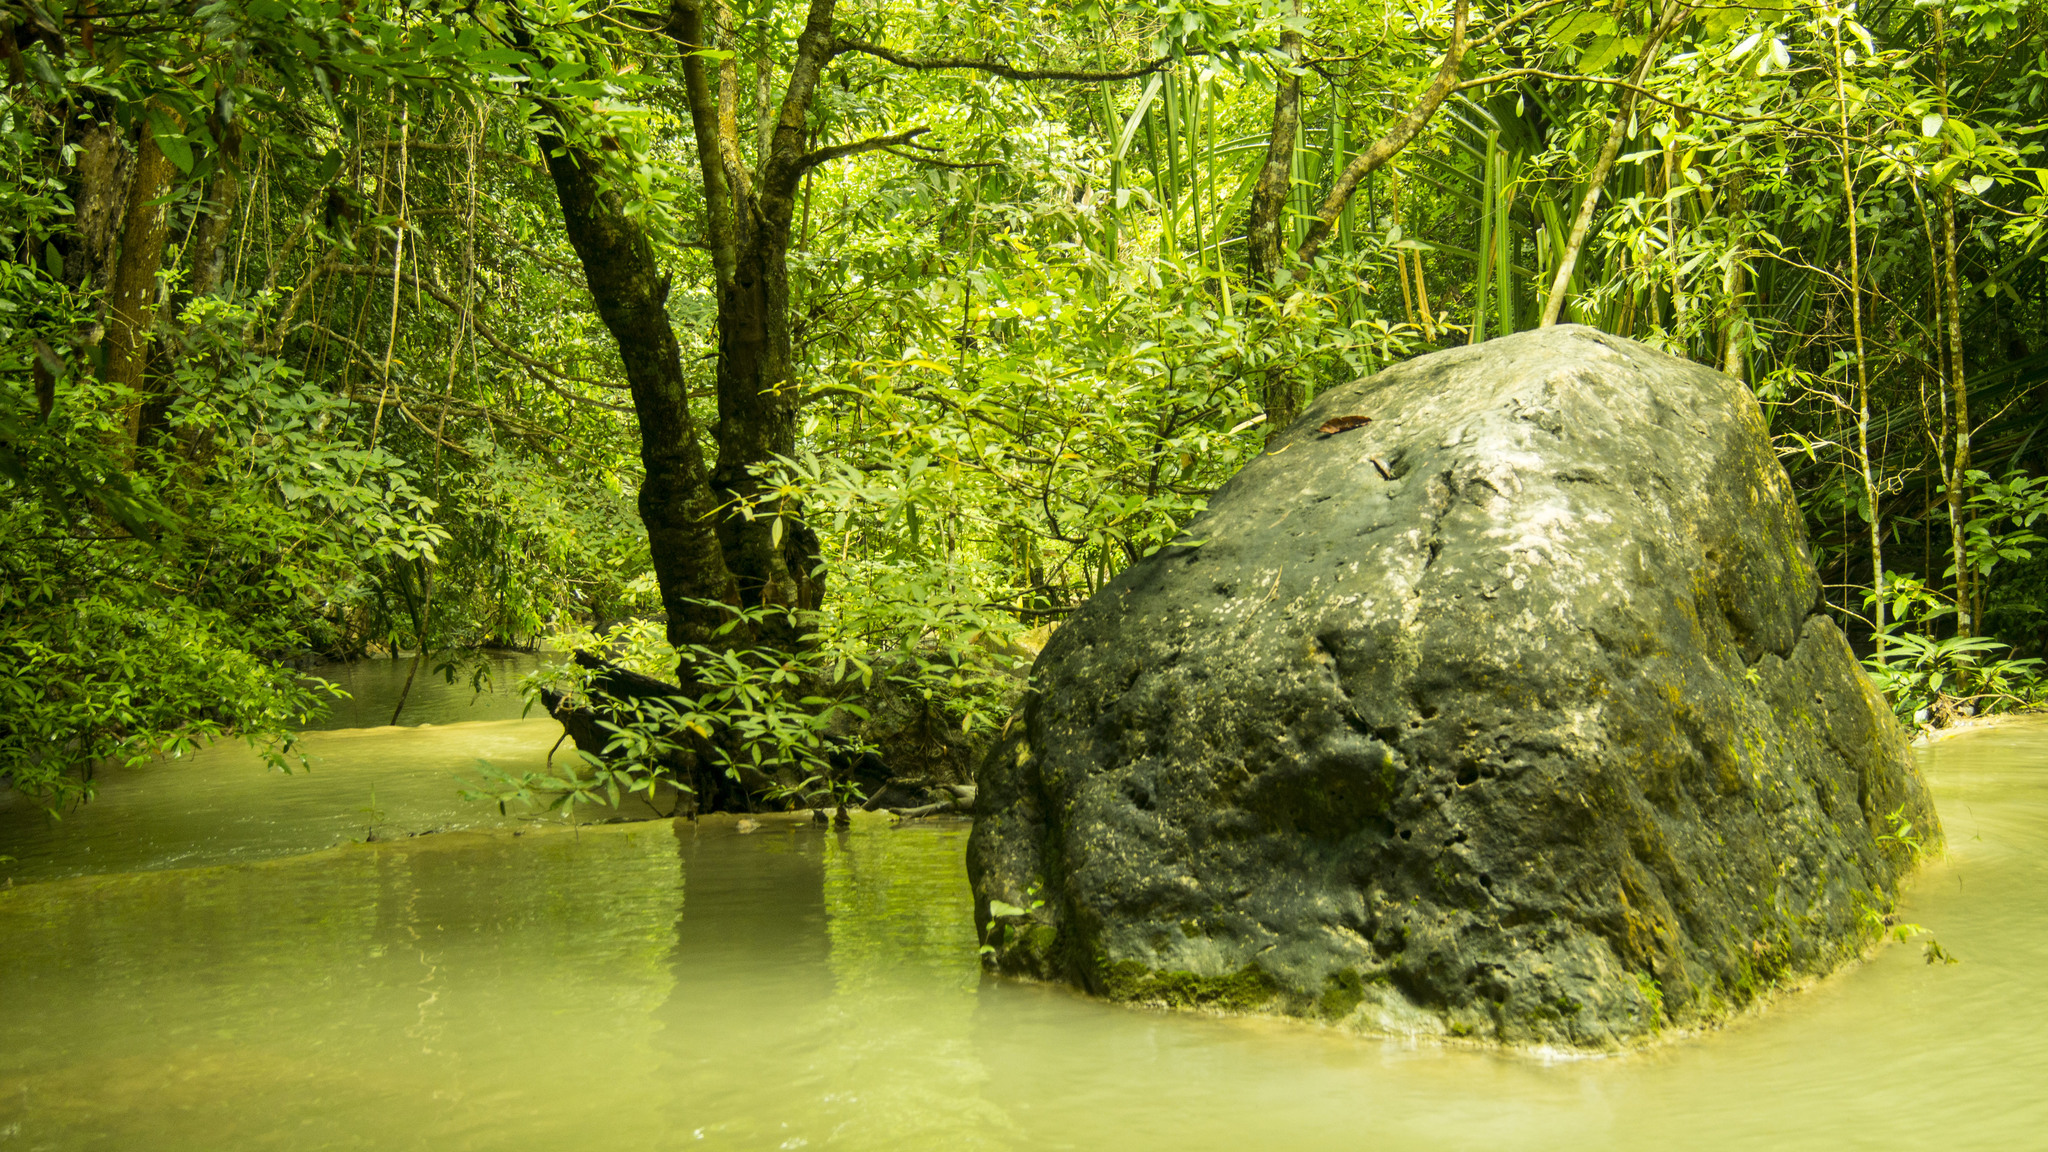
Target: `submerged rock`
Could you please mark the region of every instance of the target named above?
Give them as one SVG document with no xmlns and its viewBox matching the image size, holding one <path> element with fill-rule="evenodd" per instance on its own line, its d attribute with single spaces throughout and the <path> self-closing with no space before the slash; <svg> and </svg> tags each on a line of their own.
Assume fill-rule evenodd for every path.
<svg viewBox="0 0 2048 1152">
<path fill-rule="evenodd" d="M 1839 966 L 1873 940 L 1919 850 L 1940 832 L 1902 731 L 1825 612 L 1796 504 L 1755 400 L 1738 381 L 1634 343 L 1571 325 L 1430 355 L 1324 394 L 1169 547 L 1125 570 L 1057 632 L 1038 661 L 1022 721 L 983 764 L 969 864 L 988 963 L 1001 972 L 1072 983 L 1112 998 L 1315 1016 L 1363 1028 L 1599 1047 L 1718 1019 L 1777 985 Z"/>
</svg>

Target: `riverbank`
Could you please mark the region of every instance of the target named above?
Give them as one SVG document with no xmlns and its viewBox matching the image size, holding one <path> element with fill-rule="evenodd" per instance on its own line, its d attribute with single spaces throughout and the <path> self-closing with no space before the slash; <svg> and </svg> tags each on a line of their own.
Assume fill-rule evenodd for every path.
<svg viewBox="0 0 2048 1152">
<path fill-rule="evenodd" d="M 2025 720 L 2048 721 L 2048 704 L 2034 704 L 2012 711 L 1968 717 L 1946 727 L 1938 728 L 1923 726 L 1912 736 L 1912 743 L 1917 747 L 1924 747 L 1960 735 Z"/>
</svg>

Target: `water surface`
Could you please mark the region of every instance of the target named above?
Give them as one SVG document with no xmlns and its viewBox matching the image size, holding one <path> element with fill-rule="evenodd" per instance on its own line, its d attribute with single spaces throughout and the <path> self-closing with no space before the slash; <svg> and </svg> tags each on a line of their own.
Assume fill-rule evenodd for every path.
<svg viewBox="0 0 2048 1152">
<path fill-rule="evenodd" d="M 577 828 L 491 817 L 467 830 L 205 867 L 105 870 L 0 888 L 0 1149 L 1151 1149 L 1553 1149 L 2016 1148 L 2041 1146 L 2048 1105 L 2048 723 L 2028 722 L 1956 737 L 1926 754 L 1951 846 L 1915 883 L 1903 909 L 1963 961 L 1930 966 L 1907 944 L 1720 1031 L 1626 1057 L 1560 1060 L 1358 1037 L 1296 1022 L 1214 1018 L 1117 1007 L 979 974 L 963 865 L 965 823 L 893 827 L 876 815 L 843 834 L 776 817 L 747 832 L 729 818 Z M 328 734 L 326 773 L 401 793 L 409 776 L 436 777 L 467 747 L 501 739 L 543 756 L 550 727 L 489 724 Z M 135 791 L 140 794 L 179 786 L 168 770 Z M 284 790 L 299 778 L 253 777 Z"/>
</svg>

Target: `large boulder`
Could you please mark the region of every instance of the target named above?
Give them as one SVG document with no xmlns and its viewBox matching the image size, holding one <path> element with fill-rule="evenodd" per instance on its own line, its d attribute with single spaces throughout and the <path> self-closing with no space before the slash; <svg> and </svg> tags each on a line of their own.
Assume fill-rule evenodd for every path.
<svg viewBox="0 0 2048 1152">
<path fill-rule="evenodd" d="M 1940 831 L 1903 733 L 1822 605 L 1798 510 L 1754 397 L 1736 380 L 1630 341 L 1570 325 L 1426 356 L 1321 395 L 1300 421 L 1228 483 L 1175 544 L 1130 567 L 1073 616 L 1039 657 L 1021 722 L 983 764 L 969 865 L 987 960 L 998 972 L 1069 982 L 1116 999 L 1320 1017 L 1362 1028 L 1604 1048 L 1722 1017 L 1776 987 L 1827 971 L 1859 954 L 1880 934 L 1902 876 Z"/>
</svg>

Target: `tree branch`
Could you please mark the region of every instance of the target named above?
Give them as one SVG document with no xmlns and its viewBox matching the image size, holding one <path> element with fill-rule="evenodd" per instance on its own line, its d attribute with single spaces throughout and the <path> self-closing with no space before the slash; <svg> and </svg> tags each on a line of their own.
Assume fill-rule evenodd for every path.
<svg viewBox="0 0 2048 1152">
<path fill-rule="evenodd" d="M 1323 240 L 1333 232 L 1338 218 L 1361 180 L 1395 156 L 1418 135 L 1453 89 L 1468 46 L 1466 35 L 1470 0 L 1457 0 L 1450 43 L 1447 47 L 1437 74 L 1412 110 L 1373 145 L 1352 160 L 1336 178 L 1329 193 L 1308 226 L 1297 256 L 1304 261 L 1312 259 Z"/>
<path fill-rule="evenodd" d="M 926 127 L 918 127 L 905 132 L 817 149 L 803 156 L 800 162 L 799 173 L 831 161 L 869 151 L 884 150 L 910 143 L 917 137 L 931 131 Z"/>
<path fill-rule="evenodd" d="M 947 169 L 967 170 L 999 168 L 1005 166 L 998 162 L 955 162 L 904 151 L 892 146 L 883 146 L 881 150 L 902 158 Z"/>
<path fill-rule="evenodd" d="M 803 173 L 820 161 L 812 161 L 803 151 L 805 130 L 812 97 L 826 63 L 831 59 L 835 43 L 833 31 L 835 0 L 811 0 L 805 26 L 797 41 L 797 50 L 772 137 L 771 153 L 762 159 L 760 180 L 764 214 L 785 224 L 791 219 L 794 193 Z"/>
<path fill-rule="evenodd" d="M 851 52 L 868 55 L 900 67 L 920 71 L 966 70 L 982 72 L 1018 81 L 1044 81 L 1101 82 L 1133 79 L 1157 72 L 1171 63 L 1171 57 L 1163 57 L 1130 69 L 1115 71 L 1099 71 L 1064 69 L 1034 69 L 1020 68 L 1000 61 L 959 57 L 927 58 L 912 57 L 877 44 L 840 37 L 833 45 L 832 57 Z"/>
<path fill-rule="evenodd" d="M 498 352 L 527 367 L 564 380 L 602 388 L 627 389 L 630 385 L 611 384 L 571 375 L 558 366 L 520 353 L 493 332 L 472 309 L 472 319 L 478 333 Z M 422 280 L 410 274 L 399 273 L 400 280 L 426 292 L 446 307 L 459 312 L 461 307 L 440 285 Z M 377 266 L 331 264 L 328 270 L 337 273 L 383 277 L 389 273 Z"/>
<path fill-rule="evenodd" d="M 1562 251 L 1539 327 L 1555 325 L 1560 318 L 1578 257 L 1585 241 L 1600 194 L 1617 158 L 1620 146 L 1632 118 L 1636 94 L 1656 56 L 1661 42 L 1691 10 L 1691 4 L 1683 0 L 1672 0 L 1642 47 L 1628 84 L 1623 90 L 1596 165 L 1591 173 L 1570 233 Z"/>
<path fill-rule="evenodd" d="M 560 434 L 555 430 L 545 428 L 509 417 L 481 405 L 459 400 L 437 399 L 431 402 L 443 412 L 451 408 L 464 408 L 472 414 L 501 425 L 519 435 L 546 441 L 557 439 Z M 350 358 L 379 380 L 395 386 L 396 382 L 388 374 L 372 353 L 346 336 L 314 321 L 302 321 L 293 330 L 308 329 L 319 332 L 343 346 Z M 398 405 L 411 420 L 444 446 L 468 456 L 472 454 L 461 446 L 448 441 L 424 425 L 403 401 L 402 390 L 393 387 L 399 394 Z M 367 396 L 357 402 L 365 404 L 370 402 Z M 419 405 L 433 412 L 436 407 Z M 584 399 L 585 403 L 602 403 Z"/>
<path fill-rule="evenodd" d="M 699 0 L 672 0 L 662 31 L 683 50 L 681 65 L 687 102 L 699 159 L 706 203 L 706 235 L 716 278 L 721 286 L 730 284 L 736 276 L 736 257 L 732 243 L 733 202 L 720 154 L 716 104 L 703 68 L 703 22 Z"/>
<path fill-rule="evenodd" d="M 1845 139 L 1834 133 L 1814 130 L 1796 123 L 1788 117 L 1757 115 L 1736 115 L 1673 99 L 1623 78 L 1562 73 L 1536 68 L 1516 68 L 1459 82 L 1454 89 L 1460 92 L 1522 78 L 1546 79 L 1569 83 L 1608 86 L 1622 89 L 1666 107 L 1730 124 L 1777 124 L 1796 134 L 1837 141 Z"/>
</svg>

